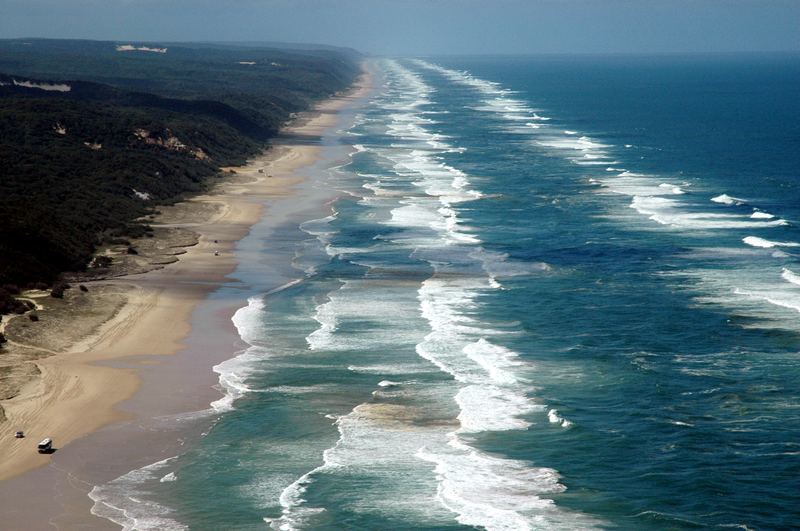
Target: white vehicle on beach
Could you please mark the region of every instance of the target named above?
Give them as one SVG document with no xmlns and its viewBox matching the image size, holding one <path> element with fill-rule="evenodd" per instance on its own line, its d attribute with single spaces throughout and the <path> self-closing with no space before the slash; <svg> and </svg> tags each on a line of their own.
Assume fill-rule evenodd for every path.
<svg viewBox="0 0 800 531">
<path fill-rule="evenodd" d="M 47 453 L 51 451 L 52 449 L 52 439 L 50 438 L 44 438 L 37 446 L 39 454 L 40 453 Z"/>
</svg>

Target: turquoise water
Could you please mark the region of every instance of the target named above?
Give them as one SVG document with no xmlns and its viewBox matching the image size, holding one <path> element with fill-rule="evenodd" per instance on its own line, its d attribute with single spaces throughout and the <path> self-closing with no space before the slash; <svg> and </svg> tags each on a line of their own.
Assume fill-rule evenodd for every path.
<svg viewBox="0 0 800 531">
<path fill-rule="evenodd" d="M 800 414 L 798 351 L 800 344 L 800 99 L 800 58 L 775 56 L 382 60 L 376 63 L 383 84 L 342 137 L 353 149 L 346 163 L 325 173 L 322 182 L 339 194 L 328 210 L 272 230 L 293 267 L 284 277 L 301 280 L 266 294 L 258 289 L 261 261 L 253 260 L 238 272 L 255 293 L 233 319 L 249 349 L 215 369 L 228 393 L 208 434 L 174 459 L 134 472 L 101 490 L 142 527 L 212 529 L 453 529 L 686 529 L 700 527 L 775 529 L 799 526 Z"/>
</svg>

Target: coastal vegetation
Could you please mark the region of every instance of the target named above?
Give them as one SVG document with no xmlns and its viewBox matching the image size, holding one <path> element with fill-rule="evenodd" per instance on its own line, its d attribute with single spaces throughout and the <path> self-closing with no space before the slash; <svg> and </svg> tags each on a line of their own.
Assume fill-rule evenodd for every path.
<svg viewBox="0 0 800 531">
<path fill-rule="evenodd" d="M 11 283 L 22 286 L 55 282 L 62 272 L 86 269 L 97 246 L 145 235 L 152 230 L 140 220 L 161 204 L 169 204 L 206 189 L 221 175 L 220 168 L 240 164 L 263 148 L 293 114 L 308 108 L 312 103 L 347 87 L 358 73 L 356 53 L 345 50 L 294 50 L 254 46 L 174 45 L 129 45 L 111 42 L 47 40 L 0 40 L 0 220 L 0 285 Z M 9 302 L 1 311 L 15 311 Z"/>
</svg>

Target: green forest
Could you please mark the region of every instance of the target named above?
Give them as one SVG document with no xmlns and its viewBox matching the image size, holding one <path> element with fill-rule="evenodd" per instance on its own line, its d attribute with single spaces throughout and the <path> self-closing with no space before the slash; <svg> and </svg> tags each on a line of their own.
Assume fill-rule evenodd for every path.
<svg viewBox="0 0 800 531">
<path fill-rule="evenodd" d="M 220 167 L 239 164 L 262 149 L 292 114 L 309 108 L 313 103 L 348 87 L 359 73 L 357 53 L 345 49 L 297 50 L 251 46 L 229 46 L 49 40 L 0 40 L 0 285 L 55 281 L 61 272 L 83 270 L 103 239 L 140 234 L 145 228 L 135 220 L 158 206 L 206 189 L 220 174 Z M 119 46 L 167 49 L 165 53 L 146 50 L 118 50 Z"/>
</svg>

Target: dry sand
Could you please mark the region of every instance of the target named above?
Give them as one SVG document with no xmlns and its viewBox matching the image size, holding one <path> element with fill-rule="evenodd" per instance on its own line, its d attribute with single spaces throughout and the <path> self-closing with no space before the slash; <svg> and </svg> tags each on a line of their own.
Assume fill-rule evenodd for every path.
<svg viewBox="0 0 800 531">
<path fill-rule="evenodd" d="M 286 135 L 297 140 L 284 142 L 232 173 L 210 193 L 165 209 L 152 222 L 158 235 L 150 243 L 135 241 L 134 245 L 150 246 L 150 251 L 132 259 L 130 271 L 151 270 L 110 280 L 88 283 L 89 293 L 71 293 L 61 309 L 46 303 L 39 323 L 9 325 L 9 339 L 18 343 L 11 348 L 39 369 L 40 376 L 22 371 L 20 377 L 29 380 L 14 397 L 0 402 L 8 420 L 0 422 L 0 481 L 47 464 L 51 456 L 37 454 L 36 445 L 41 438 L 53 437 L 57 449 L 124 416 L 115 406 L 134 395 L 141 384 L 134 362 L 124 369 L 97 362 L 172 354 L 182 349 L 190 328 L 190 317 L 195 306 L 218 288 L 237 265 L 233 251 L 237 242 L 249 233 L 271 198 L 292 194 L 294 186 L 303 179 L 297 171 L 314 162 L 321 147 L 303 139 L 315 138 L 336 122 L 337 110 L 363 95 L 370 85 L 366 76 L 351 93 L 328 100 L 287 128 Z M 14 439 L 14 430 L 25 430 L 27 438 Z M 29 333 L 33 326 L 41 326 L 35 334 Z"/>
</svg>

